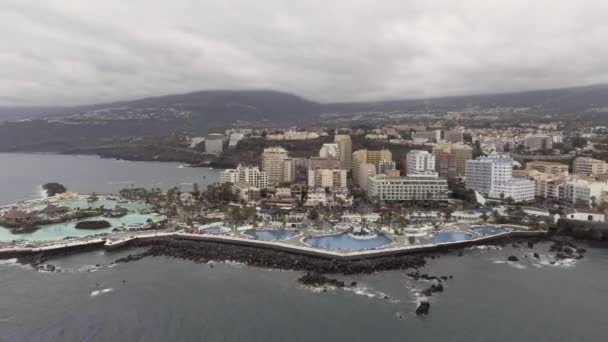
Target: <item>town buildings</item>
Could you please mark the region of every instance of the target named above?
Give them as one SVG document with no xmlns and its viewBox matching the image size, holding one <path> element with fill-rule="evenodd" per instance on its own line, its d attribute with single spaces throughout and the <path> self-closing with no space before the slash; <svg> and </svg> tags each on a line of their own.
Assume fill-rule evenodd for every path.
<svg viewBox="0 0 608 342">
<path fill-rule="evenodd" d="M 286 177 L 284 175 L 286 166 L 285 160 L 288 159 L 288 151 L 281 147 L 272 147 L 270 148 L 264 148 L 262 155 L 262 171 L 267 172 L 268 176 L 268 180 L 269 184 L 276 184 L 284 182 Z M 287 166 L 289 167 L 293 166 L 293 163 L 290 161 Z"/>
<path fill-rule="evenodd" d="M 579 175 L 586 176 L 590 176 L 594 177 L 603 174 L 608 174 L 608 163 L 604 161 L 586 157 L 579 157 L 574 160 L 573 167 L 573 173 Z"/>
<path fill-rule="evenodd" d="M 222 172 L 219 179 L 220 184 L 227 183 L 231 183 L 235 184 L 239 182 L 244 182 L 254 187 L 261 189 L 268 187 L 268 173 L 260 171 L 258 167 L 246 167 L 239 164 L 236 169 L 227 169 Z"/>
<path fill-rule="evenodd" d="M 533 161 L 526 163 L 526 170 L 536 170 L 540 172 L 555 175 L 568 174 L 569 170 L 569 166 L 566 164 L 557 163 L 553 162 L 539 161 Z"/>
<path fill-rule="evenodd" d="M 516 202 L 529 201 L 534 200 L 536 191 L 535 184 L 533 181 L 523 178 L 513 178 L 512 173 L 512 169 L 514 161 L 510 157 L 495 154 L 487 157 L 480 157 L 474 160 L 467 160 L 466 165 L 465 176 L 467 188 L 472 189 L 487 197 L 497 199 L 506 199 L 511 198 Z"/>
<path fill-rule="evenodd" d="M 413 150 L 408 152 L 406 156 L 406 176 L 419 175 L 436 175 L 435 164 L 435 156 L 427 151 Z"/>
<path fill-rule="evenodd" d="M 339 160 L 340 154 L 340 148 L 338 144 L 336 143 L 330 143 L 328 144 L 323 144 L 319 152 L 319 157 L 324 158 L 338 158 Z"/>
<path fill-rule="evenodd" d="M 436 169 L 439 173 L 440 177 L 450 178 L 461 177 L 465 176 L 466 161 L 473 159 L 473 151 L 472 147 L 464 144 L 437 144 L 433 146 L 433 153 L 435 156 L 437 168 Z"/>
<path fill-rule="evenodd" d="M 334 141 L 338 146 L 339 152 L 339 156 L 341 167 L 349 171 L 352 167 L 352 143 L 350 135 L 335 135 Z"/>
<path fill-rule="evenodd" d="M 363 179 L 366 178 L 367 174 L 369 171 L 369 167 L 363 164 L 369 164 L 373 165 L 375 173 L 378 173 L 378 167 L 381 161 L 388 161 L 392 160 L 392 154 L 390 150 L 382 149 L 384 150 L 358 150 L 352 153 L 352 169 L 353 179 L 356 185 L 364 189 L 363 184 Z"/>
<path fill-rule="evenodd" d="M 347 188 L 347 171 L 343 169 L 318 169 L 314 170 L 308 170 L 308 187 L 337 188 Z"/>
<path fill-rule="evenodd" d="M 552 149 L 553 145 L 553 138 L 548 135 L 540 135 L 529 135 L 524 138 L 524 146 L 528 149 L 532 151 L 543 151 Z"/>
<path fill-rule="evenodd" d="M 414 200 L 427 201 L 440 201 L 447 200 L 448 185 L 446 179 L 429 176 L 397 177 L 389 177 L 385 175 L 376 175 L 368 177 L 367 191 L 367 195 L 370 200 L 374 202 L 387 201 L 387 202 L 398 201 L 410 201 Z"/>
</svg>

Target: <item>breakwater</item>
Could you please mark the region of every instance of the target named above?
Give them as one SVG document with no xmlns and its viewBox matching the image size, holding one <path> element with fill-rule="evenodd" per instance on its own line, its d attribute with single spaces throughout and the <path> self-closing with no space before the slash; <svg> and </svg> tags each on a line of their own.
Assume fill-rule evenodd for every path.
<svg viewBox="0 0 608 342">
<path fill-rule="evenodd" d="M 106 239 L 97 239 L 39 247 L 25 248 L 10 248 L 0 249 L 0 259 L 15 258 L 28 262 L 28 257 L 33 255 L 34 261 L 58 255 L 70 254 L 93 249 L 103 248 L 109 251 L 122 248 L 139 247 L 151 247 L 147 254 L 131 258 L 135 259 L 150 255 L 168 255 L 200 261 L 207 260 L 232 260 L 271 267 L 310 270 L 338 270 L 329 264 L 338 263 L 342 273 L 361 273 L 374 268 L 378 270 L 415 267 L 421 265 L 417 257 L 434 253 L 440 253 L 476 245 L 495 243 L 512 239 L 540 239 L 546 236 L 545 231 L 512 231 L 490 236 L 479 237 L 464 241 L 395 247 L 353 252 L 341 252 L 324 250 L 281 242 L 257 240 L 226 236 L 191 234 L 177 232 L 169 233 L 144 234 L 116 240 Z M 310 269 L 304 264 L 298 265 L 303 261 L 297 257 L 311 258 L 317 261 L 310 263 Z M 323 266 L 314 266 L 320 259 L 331 263 Z M 408 260 L 408 255 L 415 259 Z"/>
</svg>

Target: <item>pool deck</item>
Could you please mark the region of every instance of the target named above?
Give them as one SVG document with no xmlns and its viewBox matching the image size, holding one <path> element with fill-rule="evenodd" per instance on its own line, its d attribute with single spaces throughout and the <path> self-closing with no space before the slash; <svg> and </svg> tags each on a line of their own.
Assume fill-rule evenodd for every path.
<svg viewBox="0 0 608 342">
<path fill-rule="evenodd" d="M 287 240 L 277 241 L 265 241 L 233 236 L 195 234 L 176 232 L 138 234 L 118 239 L 106 238 L 98 238 L 81 241 L 54 244 L 42 247 L 27 248 L 21 247 L 16 247 L 0 249 L 0 258 L 12 258 L 35 253 L 57 253 L 96 248 L 102 248 L 110 250 L 126 247 L 136 241 L 171 238 L 220 243 L 259 248 L 268 249 L 295 254 L 331 259 L 348 260 L 355 260 L 420 253 L 426 253 L 445 250 L 462 248 L 473 245 L 478 245 L 510 237 L 525 238 L 532 238 L 545 236 L 547 232 L 543 231 L 514 230 L 514 231 L 487 236 L 481 236 L 468 240 L 435 244 L 431 243 L 410 245 L 405 246 L 397 244 L 393 244 L 383 248 L 360 251 L 333 251 L 314 248 Z"/>
</svg>

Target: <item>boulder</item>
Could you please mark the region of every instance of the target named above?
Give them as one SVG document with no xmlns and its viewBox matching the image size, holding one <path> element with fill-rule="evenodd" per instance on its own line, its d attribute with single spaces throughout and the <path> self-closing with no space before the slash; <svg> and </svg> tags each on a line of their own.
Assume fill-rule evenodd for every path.
<svg viewBox="0 0 608 342">
<path fill-rule="evenodd" d="M 509 261 L 514 262 L 516 262 L 520 260 L 515 256 L 510 256 L 506 259 Z"/>
<path fill-rule="evenodd" d="M 430 307 L 430 303 L 428 301 L 424 301 L 420 303 L 416 309 L 416 315 L 428 315 Z"/>
</svg>

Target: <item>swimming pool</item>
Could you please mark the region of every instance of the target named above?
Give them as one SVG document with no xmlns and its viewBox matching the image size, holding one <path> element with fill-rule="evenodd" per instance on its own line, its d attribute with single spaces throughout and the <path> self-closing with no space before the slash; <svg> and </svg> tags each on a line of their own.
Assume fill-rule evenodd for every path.
<svg viewBox="0 0 608 342">
<path fill-rule="evenodd" d="M 385 246 L 391 243 L 392 240 L 381 234 L 370 237 L 357 237 L 345 232 L 337 234 L 321 236 L 311 236 L 304 239 L 305 243 L 313 247 L 330 250 L 349 250 L 354 251 L 374 249 Z"/>
</svg>

